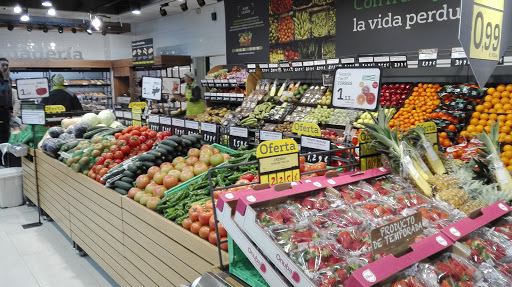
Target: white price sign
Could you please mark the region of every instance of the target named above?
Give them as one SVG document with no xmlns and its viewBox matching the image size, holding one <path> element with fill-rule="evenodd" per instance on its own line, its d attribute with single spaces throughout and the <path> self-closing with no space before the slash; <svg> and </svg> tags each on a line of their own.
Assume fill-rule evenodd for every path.
<svg viewBox="0 0 512 287">
<path fill-rule="evenodd" d="M 44 98 L 49 96 L 49 84 L 47 78 L 35 78 L 33 79 L 20 79 L 16 80 L 16 84 L 19 98 L 21 100 L 27 99 Z"/>
<path fill-rule="evenodd" d="M 186 120 L 185 123 L 185 127 L 190 129 L 199 130 L 199 122 L 190 120 Z"/>
<path fill-rule="evenodd" d="M 376 111 L 379 102 L 381 75 L 381 68 L 374 67 L 368 68 L 359 68 L 338 68 L 335 74 L 334 83 L 332 104 L 334 107 L 343 108 Z"/>
<path fill-rule="evenodd" d="M 172 125 L 178 127 L 185 127 L 185 121 L 182 119 L 172 118 Z"/>
<path fill-rule="evenodd" d="M 247 128 L 235 127 L 230 127 L 230 136 L 234 136 L 246 138 L 248 137 L 248 130 Z"/>
<path fill-rule="evenodd" d="M 40 125 L 44 125 L 46 120 L 45 119 L 45 110 L 43 105 L 27 104 L 22 104 L 21 107 L 22 123 L 25 124 Z"/>
<path fill-rule="evenodd" d="M 143 77 L 142 82 L 142 98 L 147 99 L 153 100 L 157 100 L 157 101 L 161 100 L 162 90 L 162 78 L 148 77 Z"/>
<path fill-rule="evenodd" d="M 206 132 L 216 133 L 217 129 L 216 124 L 214 124 L 202 122 L 201 125 L 201 131 Z"/>
<path fill-rule="evenodd" d="M 278 132 L 267 131 L 261 130 L 260 133 L 260 140 L 263 141 L 281 140 L 282 138 L 282 133 Z"/>
</svg>

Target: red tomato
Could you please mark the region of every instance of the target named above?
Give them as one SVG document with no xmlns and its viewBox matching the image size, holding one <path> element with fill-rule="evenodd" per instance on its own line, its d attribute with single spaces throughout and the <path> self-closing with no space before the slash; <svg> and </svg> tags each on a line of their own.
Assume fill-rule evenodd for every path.
<svg viewBox="0 0 512 287">
<path fill-rule="evenodd" d="M 117 159 L 113 162 L 116 164 L 119 164 L 123 162 L 124 157 L 124 155 L 122 159 Z"/>
<path fill-rule="evenodd" d="M 130 147 L 135 147 L 139 146 L 140 143 L 139 142 L 138 138 L 134 136 L 133 136 L 129 139 L 128 143 Z"/>
<path fill-rule="evenodd" d="M 97 166 L 93 168 L 95 173 L 99 173 L 100 172 L 103 167 L 104 169 L 104 166 L 102 165 L 97 165 Z"/>
<path fill-rule="evenodd" d="M 114 154 L 112 153 L 106 153 L 105 156 L 105 158 L 110 160 L 114 159 Z"/>
<path fill-rule="evenodd" d="M 209 223 L 210 217 L 214 216 L 213 215 L 213 211 L 210 209 L 205 209 L 200 213 L 199 218 L 199 222 L 203 225 L 208 225 Z"/>
<path fill-rule="evenodd" d="M 190 231 L 195 234 L 198 234 L 201 227 L 202 227 L 200 223 L 197 221 L 193 223 L 192 223 L 190 227 Z"/>
<path fill-rule="evenodd" d="M 125 140 L 118 140 L 118 141 L 117 145 L 123 147 L 121 146 L 126 146 L 127 145 L 127 141 Z"/>
<path fill-rule="evenodd" d="M 103 165 L 105 161 L 105 158 L 103 157 L 98 157 L 96 160 L 96 164 L 99 165 Z"/>
<path fill-rule="evenodd" d="M 141 133 L 141 137 L 145 137 L 148 138 L 148 132 L 145 131 Z"/>
<path fill-rule="evenodd" d="M 227 236 L 227 232 L 220 222 L 218 224 L 217 222 L 217 227 L 219 234 L 220 237 L 225 237 Z"/>
<path fill-rule="evenodd" d="M 165 136 L 171 136 L 171 132 L 169 131 L 164 131 L 161 133 Z"/>
<path fill-rule="evenodd" d="M 215 221 L 214 216 L 211 216 L 209 221 L 209 225 L 213 230 L 215 227 Z"/>
<path fill-rule="evenodd" d="M 124 153 L 122 154 L 128 155 L 131 151 L 131 150 L 130 146 L 126 145 L 122 146 L 120 150 Z"/>
<path fill-rule="evenodd" d="M 119 160 L 124 158 L 124 154 L 123 152 L 118 150 L 118 152 L 117 150 L 114 154 L 114 158 L 116 159 L 120 159 Z"/>
<path fill-rule="evenodd" d="M 222 190 L 215 190 L 213 193 L 214 199 L 219 199 L 217 198 L 221 195 L 219 194 L 222 194 Z"/>
<path fill-rule="evenodd" d="M 202 205 L 196 204 L 190 207 L 188 214 L 189 218 L 194 222 L 198 221 L 199 219 L 200 213 L 202 213 L 203 209 Z"/>
<path fill-rule="evenodd" d="M 90 174 L 92 175 L 90 176 L 92 179 L 96 179 L 97 175 L 98 174 L 94 172 Z"/>
<path fill-rule="evenodd" d="M 101 177 L 107 173 L 109 169 L 107 168 L 103 168 L 99 171 L 98 175 Z"/>
<path fill-rule="evenodd" d="M 192 220 L 191 222 L 190 218 L 187 218 L 183 220 L 182 225 L 185 229 L 190 230 L 192 224 Z"/>
<path fill-rule="evenodd" d="M 115 157 L 115 153 L 119 150 L 119 147 L 116 145 L 114 145 L 110 147 L 110 152 L 114 154 Z"/>
<path fill-rule="evenodd" d="M 154 140 L 151 139 L 145 142 L 145 143 L 150 150 L 152 148 L 154 144 Z"/>
<path fill-rule="evenodd" d="M 211 231 L 209 226 L 202 226 L 199 231 L 199 236 L 202 238 L 207 239 Z"/>
<path fill-rule="evenodd" d="M 98 174 L 95 179 L 98 183 L 101 179 L 101 175 Z"/>
<path fill-rule="evenodd" d="M 208 237 L 209 242 L 215 245 L 217 244 L 217 239 L 215 231 L 211 231 Z"/>
<path fill-rule="evenodd" d="M 141 127 L 139 126 L 135 126 L 134 125 L 133 130 L 135 130 L 139 131 Z"/>
<path fill-rule="evenodd" d="M 220 245 L 221 249 L 227 251 L 228 249 L 228 243 L 226 242 L 227 243 L 223 243 Z M 226 237 L 221 237 L 220 240 L 221 242 L 226 241 L 229 239 Z"/>
<path fill-rule="evenodd" d="M 305 158 L 306 157 L 302 156 L 300 158 L 300 164 L 304 164 L 305 162 Z"/>
<path fill-rule="evenodd" d="M 205 204 L 205 209 L 209 209 L 211 210 L 213 209 L 213 205 L 211 200 L 208 200 Z"/>
<path fill-rule="evenodd" d="M 143 136 L 140 136 L 138 140 L 139 140 L 140 143 L 145 143 L 147 141 L 147 137 Z"/>
<path fill-rule="evenodd" d="M 141 146 L 140 144 L 140 150 L 144 152 L 145 152 L 149 150 L 149 148 L 146 144 L 142 144 Z"/>
<path fill-rule="evenodd" d="M 157 132 L 152 130 L 149 130 L 148 133 L 148 138 L 153 138 L 157 137 Z"/>
<path fill-rule="evenodd" d="M 122 133 L 115 133 L 114 135 L 115 139 L 119 139 L 120 136 L 122 136 Z"/>
<path fill-rule="evenodd" d="M 125 141 L 128 141 L 129 140 L 131 135 L 130 134 L 126 134 L 120 137 L 120 138 Z"/>
<path fill-rule="evenodd" d="M 140 128 L 140 131 L 143 132 L 148 130 L 150 128 L 148 126 L 144 126 Z"/>
<path fill-rule="evenodd" d="M 141 132 L 139 130 L 135 130 L 133 131 L 132 132 L 132 136 L 136 136 L 134 135 L 139 136 L 140 136 Z"/>
</svg>

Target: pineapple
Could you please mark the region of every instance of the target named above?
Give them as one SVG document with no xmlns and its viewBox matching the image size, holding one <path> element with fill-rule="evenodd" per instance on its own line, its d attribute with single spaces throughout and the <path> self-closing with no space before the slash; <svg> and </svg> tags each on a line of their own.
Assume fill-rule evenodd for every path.
<svg viewBox="0 0 512 287">
<path fill-rule="evenodd" d="M 462 206 L 468 202 L 469 198 L 468 194 L 463 190 L 459 188 L 447 188 L 449 189 L 444 189 L 437 193 L 436 195 L 436 199 L 439 200 L 444 201 L 458 208 Z"/>
<path fill-rule="evenodd" d="M 442 175 L 436 175 L 432 177 L 428 180 L 428 182 L 432 187 L 435 193 L 438 193 L 443 191 L 444 190 L 452 188 L 455 186 L 458 187 L 459 185 L 459 181 L 453 176 L 445 174 L 440 174 Z"/>
<path fill-rule="evenodd" d="M 459 210 L 467 214 L 471 213 L 472 211 L 486 207 L 489 205 L 479 200 L 471 200 L 459 208 Z"/>
</svg>

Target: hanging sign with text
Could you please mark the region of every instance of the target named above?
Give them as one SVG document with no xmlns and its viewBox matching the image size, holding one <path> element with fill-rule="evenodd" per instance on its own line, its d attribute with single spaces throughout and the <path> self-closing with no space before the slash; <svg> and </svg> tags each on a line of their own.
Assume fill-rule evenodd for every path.
<svg viewBox="0 0 512 287">
<path fill-rule="evenodd" d="M 419 211 L 411 215 L 392 222 L 374 229 L 371 232 L 371 237 L 372 247 L 374 254 L 378 254 L 384 252 L 387 254 L 391 254 L 402 250 L 414 242 L 415 238 L 423 233 L 422 215 Z"/>
<path fill-rule="evenodd" d="M 20 100 L 44 98 L 49 96 L 49 84 L 47 78 L 35 78 L 33 79 L 20 79 L 16 80 L 16 84 L 18 93 L 18 97 Z"/>
<path fill-rule="evenodd" d="M 297 181 L 300 180 L 299 151 L 297 143 L 291 139 L 284 139 L 282 140 L 266 141 L 258 145 L 256 153 L 258 160 L 260 183 L 268 183 L 271 185 L 287 182 Z"/>
<path fill-rule="evenodd" d="M 333 91 L 332 106 L 338 108 L 342 108 L 362 110 L 376 111 L 379 101 L 381 77 L 381 68 L 377 67 L 371 67 L 369 68 L 337 68 L 335 74 Z"/>
</svg>

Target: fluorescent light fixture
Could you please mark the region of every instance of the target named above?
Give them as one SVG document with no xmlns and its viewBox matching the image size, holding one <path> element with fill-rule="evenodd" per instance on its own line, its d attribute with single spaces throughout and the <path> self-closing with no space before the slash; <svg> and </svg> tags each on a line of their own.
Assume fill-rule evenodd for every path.
<svg viewBox="0 0 512 287">
<path fill-rule="evenodd" d="M 54 7 L 50 7 L 47 12 L 47 14 L 51 16 L 55 16 L 56 15 L 56 11 Z"/>
<path fill-rule="evenodd" d="M 28 9 L 24 9 L 22 14 L 21 15 L 20 20 L 24 22 L 26 22 L 30 20 L 29 14 L 28 13 Z"/>
<path fill-rule="evenodd" d="M 133 4 L 132 7 L 132 13 L 137 15 L 141 14 L 141 9 L 139 4 Z"/>
<path fill-rule="evenodd" d="M 96 15 L 93 20 L 91 22 L 92 26 L 98 31 L 102 24 L 102 22 Z"/>
<path fill-rule="evenodd" d="M 50 7 L 52 6 L 52 2 L 48 0 L 42 0 L 41 2 L 42 6 L 46 7 Z"/>
<path fill-rule="evenodd" d="M 13 10 L 14 10 L 14 13 L 18 14 L 22 12 L 22 6 L 21 8 L 20 4 L 16 4 L 16 5 Z"/>
</svg>

